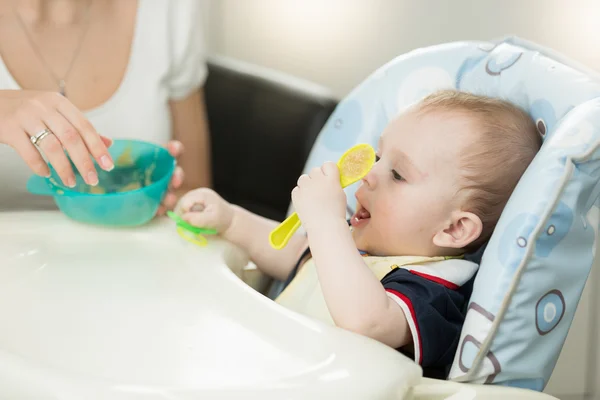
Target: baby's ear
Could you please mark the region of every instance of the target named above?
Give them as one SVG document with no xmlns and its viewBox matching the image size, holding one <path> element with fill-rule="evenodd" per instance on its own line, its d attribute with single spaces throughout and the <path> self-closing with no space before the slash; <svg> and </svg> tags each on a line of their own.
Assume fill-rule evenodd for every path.
<svg viewBox="0 0 600 400">
<path fill-rule="evenodd" d="M 460 249 L 467 246 L 479 238 L 482 232 L 483 225 L 481 219 L 475 214 L 468 212 L 459 211 L 452 215 L 452 217 L 448 224 L 433 237 L 433 242 L 437 247 L 454 248 Z"/>
</svg>

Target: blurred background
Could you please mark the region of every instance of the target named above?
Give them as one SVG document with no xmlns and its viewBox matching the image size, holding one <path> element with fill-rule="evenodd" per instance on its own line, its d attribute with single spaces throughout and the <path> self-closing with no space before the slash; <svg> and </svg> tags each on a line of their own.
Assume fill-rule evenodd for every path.
<svg viewBox="0 0 600 400">
<path fill-rule="evenodd" d="M 275 69 L 319 83 L 331 89 L 336 97 L 341 98 L 375 69 L 398 55 L 416 48 L 457 40 L 490 40 L 513 34 L 560 52 L 596 70 L 600 70 L 600 0 L 476 0 L 259 0 L 208 0 L 207 37 L 210 54 L 224 55 Z"/>
<path fill-rule="evenodd" d="M 209 57 L 225 57 L 243 61 L 314 82 L 330 90 L 334 98 L 341 99 L 377 68 L 400 54 L 421 47 L 459 40 L 493 40 L 509 35 L 515 35 L 552 49 L 600 73 L 600 0 L 477 0 L 367 0 L 208 0 L 205 25 Z M 582 298 L 567 341 L 546 392 L 564 400 L 600 399 L 600 351 L 598 347 L 598 318 L 600 307 L 596 278 L 599 266 L 597 261 Z"/>
</svg>

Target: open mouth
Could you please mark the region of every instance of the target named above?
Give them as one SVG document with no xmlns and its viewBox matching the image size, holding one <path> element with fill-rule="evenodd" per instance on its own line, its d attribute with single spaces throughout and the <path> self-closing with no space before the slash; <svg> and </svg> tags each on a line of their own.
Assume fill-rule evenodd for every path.
<svg viewBox="0 0 600 400">
<path fill-rule="evenodd" d="M 359 226 L 367 222 L 371 217 L 371 215 L 369 211 L 361 205 L 359 205 L 359 207 L 351 219 L 351 224 L 354 228 L 355 227 Z"/>
</svg>

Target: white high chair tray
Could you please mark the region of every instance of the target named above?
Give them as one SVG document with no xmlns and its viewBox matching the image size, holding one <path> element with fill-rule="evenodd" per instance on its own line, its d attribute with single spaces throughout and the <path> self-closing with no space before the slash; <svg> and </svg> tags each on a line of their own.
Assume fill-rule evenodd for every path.
<svg viewBox="0 0 600 400">
<path fill-rule="evenodd" d="M 204 249 L 188 243 L 178 236 L 171 221 L 163 219 L 139 229 L 105 229 L 74 223 L 57 212 L 0 214 L 0 292 L 4 301 L 0 302 L 0 397 L 8 395 L 35 398 L 55 393 L 80 399 L 105 398 L 223 398 L 306 398 L 341 396 L 348 398 L 390 398 L 418 382 L 420 369 L 398 353 L 374 341 L 316 323 L 282 308 L 245 285 L 226 267 L 223 256 L 227 244 L 214 240 Z"/>
<path fill-rule="evenodd" d="M 231 272 L 225 263 L 242 261 L 224 241 L 213 240 L 204 248 L 187 243 L 178 236 L 171 221 L 164 218 L 138 229 L 108 229 L 79 224 L 56 212 L 0 213 L 0 307 L 0 398 L 119 399 L 316 399 L 320 398 L 373 399 L 402 399 L 409 388 L 421 382 L 420 388 L 407 397 L 423 399 L 440 398 L 440 381 L 432 385 L 420 379 L 420 368 L 399 353 L 375 341 L 313 321 L 285 309 L 251 289 Z M 511 393 L 511 398 L 549 398 L 536 393 L 497 388 L 501 397 Z M 456 392 L 469 386 L 454 384 L 443 393 Z"/>
</svg>

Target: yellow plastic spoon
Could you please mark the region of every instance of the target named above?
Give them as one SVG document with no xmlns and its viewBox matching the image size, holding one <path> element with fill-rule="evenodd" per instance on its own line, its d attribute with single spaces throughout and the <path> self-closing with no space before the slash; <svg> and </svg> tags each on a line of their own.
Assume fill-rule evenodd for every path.
<svg viewBox="0 0 600 400">
<path fill-rule="evenodd" d="M 369 144 L 358 144 L 346 151 L 340 158 L 337 163 L 340 173 L 340 181 L 342 189 L 362 179 L 369 171 L 375 162 L 375 151 Z M 286 246 L 292 236 L 301 224 L 298 214 L 294 212 L 276 228 L 270 233 L 269 238 L 270 245 L 276 249 L 281 249 Z"/>
</svg>

